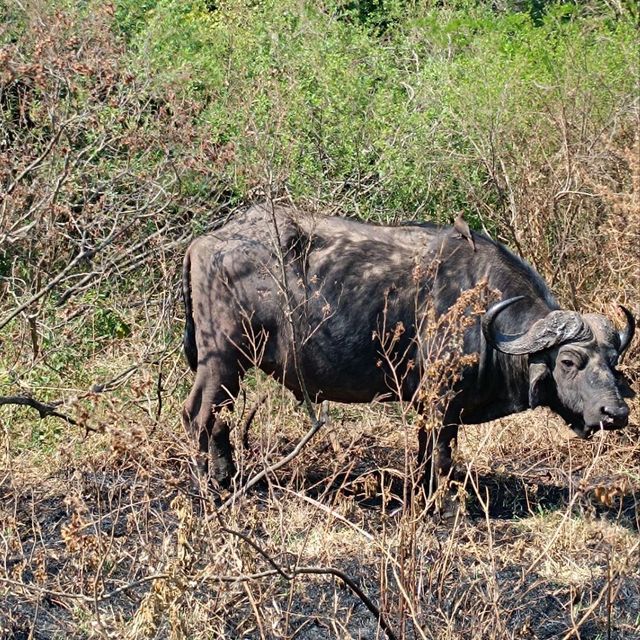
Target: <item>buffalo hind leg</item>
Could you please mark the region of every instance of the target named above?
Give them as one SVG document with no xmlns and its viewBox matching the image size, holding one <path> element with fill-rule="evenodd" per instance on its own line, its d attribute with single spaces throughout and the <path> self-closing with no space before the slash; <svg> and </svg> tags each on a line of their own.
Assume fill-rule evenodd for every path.
<svg viewBox="0 0 640 640">
<path fill-rule="evenodd" d="M 220 414 L 223 409 L 232 410 L 234 401 L 239 391 L 240 379 L 239 371 L 229 371 L 225 376 L 219 371 L 213 371 L 205 367 L 199 367 L 193 386 L 183 410 L 183 420 L 186 429 L 198 443 L 199 448 L 198 469 L 200 473 L 212 480 L 221 487 L 228 487 L 235 472 L 235 466 L 233 462 L 233 451 L 230 440 L 230 425 Z"/>
<path fill-rule="evenodd" d="M 422 483 L 427 497 L 433 496 L 441 480 L 447 478 L 451 472 L 452 462 L 452 448 L 457 444 L 458 426 L 457 424 L 443 426 L 435 430 L 427 430 L 424 426 L 420 428 L 418 436 L 419 443 L 418 458 L 418 467 L 422 475 Z"/>
</svg>

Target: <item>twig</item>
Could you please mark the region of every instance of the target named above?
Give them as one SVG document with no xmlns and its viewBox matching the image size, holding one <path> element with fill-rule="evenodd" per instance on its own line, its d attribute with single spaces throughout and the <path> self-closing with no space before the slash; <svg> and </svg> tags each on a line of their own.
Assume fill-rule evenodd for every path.
<svg viewBox="0 0 640 640">
<path fill-rule="evenodd" d="M 89 393 L 101 393 L 113 391 L 125 382 L 140 368 L 140 364 L 136 364 L 131 366 L 110 380 L 104 383 L 95 384 L 90 388 Z"/>
<path fill-rule="evenodd" d="M 279 566 L 268 553 L 244 533 L 229 528 L 223 525 L 222 530 L 240 538 L 248 544 L 262 556 L 273 567 L 273 571 L 267 571 L 255 574 L 251 577 L 265 577 L 276 574 L 290 581 L 299 575 L 311 574 L 320 575 L 332 575 L 343 581 L 377 619 L 380 626 L 390 640 L 398 640 L 386 619 L 379 609 L 352 578 L 344 572 L 334 567 L 310 566 L 297 567 L 286 570 Z M 237 576 L 234 580 L 249 580 L 251 576 Z M 232 577 L 226 576 L 215 578 L 224 581 L 232 581 Z"/>
<path fill-rule="evenodd" d="M 222 531 L 241 539 L 250 546 L 270 564 L 276 572 L 284 578 L 290 580 L 290 576 L 280 567 L 263 548 L 246 534 L 240 531 L 225 526 L 221 519 L 218 517 L 220 523 L 220 527 Z"/>
<path fill-rule="evenodd" d="M 159 420 L 162 411 L 163 403 L 163 399 L 162 394 L 164 390 L 162 384 L 162 371 L 160 368 L 158 375 L 156 389 L 157 402 L 158 402 L 156 413 L 156 421 Z"/>
<path fill-rule="evenodd" d="M 243 485 L 228 499 L 221 505 L 221 510 L 227 508 L 233 504 L 235 500 L 243 495 L 252 487 L 265 477 L 266 475 L 275 471 L 284 466 L 297 456 L 304 447 L 307 444 L 326 422 L 326 418 L 323 414 L 322 417 L 313 419 L 312 424 L 310 428 L 297 444 L 291 452 L 273 464 L 264 468 Z M 323 409 L 322 414 L 327 413 L 324 409 L 326 403 L 323 403 Z M 209 516 L 207 521 L 211 520 L 214 516 Z"/>
<path fill-rule="evenodd" d="M 360 534 L 368 540 L 373 541 L 374 537 L 366 531 L 337 512 L 319 501 L 284 486 L 280 486 L 279 489 L 291 494 L 321 510 L 329 514 L 337 520 L 347 525 Z"/>
<path fill-rule="evenodd" d="M 207 579 L 219 582 L 230 583 L 246 582 L 258 579 L 279 575 L 289 581 L 300 575 L 332 575 L 342 580 L 361 601 L 370 612 L 375 616 L 381 628 L 390 640 L 397 640 L 397 636 L 390 626 L 386 619 L 375 604 L 371 600 L 362 590 L 355 581 L 342 571 L 333 567 L 307 566 L 291 569 L 289 574 L 285 573 L 280 569 L 267 570 L 251 574 L 227 575 L 220 575 L 208 576 Z"/>
<path fill-rule="evenodd" d="M 5 197 L 10 194 L 11 194 L 21 180 L 31 171 L 43 162 L 58 141 L 61 135 L 67 126 L 75 120 L 79 119 L 79 116 L 74 116 L 60 125 L 60 127 L 51 138 L 42 153 L 17 175 L 5 192 Z"/>
<path fill-rule="evenodd" d="M 67 598 L 79 600 L 92 604 L 109 600 L 123 592 L 137 587 L 148 582 L 160 579 L 167 579 L 171 577 L 169 574 L 154 574 L 140 579 L 117 588 L 110 592 L 96 597 L 92 596 L 87 596 L 86 594 L 51 590 L 40 587 L 36 585 L 28 584 L 0 576 L 0 582 L 16 587 L 25 589 L 39 593 L 46 596 L 52 597 Z"/>
<path fill-rule="evenodd" d="M 362 590 L 355 581 L 342 571 L 333 567 L 298 567 L 292 571 L 292 578 L 297 575 L 306 574 L 318 574 L 316 575 L 329 574 L 335 576 L 344 582 L 376 618 L 380 626 L 390 640 L 397 640 L 396 634 L 394 633 L 386 619 L 378 608 Z"/>
<path fill-rule="evenodd" d="M 520 239 L 514 222 L 516 218 L 517 210 L 516 200 L 514 194 L 506 167 L 502 158 L 499 158 L 499 162 L 501 167 L 506 186 L 509 203 L 511 210 L 511 214 L 509 222 L 509 226 L 512 233 L 512 239 L 520 255 L 524 256 L 525 254 L 520 243 Z"/>
<path fill-rule="evenodd" d="M 611 582 L 621 576 L 621 571 L 614 572 L 611 569 L 609 557 L 607 557 L 607 579 L 605 584 L 595 599 L 586 610 L 578 622 L 572 622 L 572 628 L 563 636 L 562 640 L 569 640 L 574 636 L 578 638 L 580 637 L 579 631 L 581 626 L 585 623 L 589 616 L 594 612 L 605 596 L 607 597 L 607 604 L 608 612 L 607 616 L 608 628 L 608 636 L 610 633 L 610 609 L 612 601 L 614 597 L 611 592 Z M 633 545 L 633 546 L 626 554 L 626 561 L 632 558 L 640 545 L 640 540 Z"/>
<path fill-rule="evenodd" d="M 260 407 L 266 400 L 268 396 L 268 393 L 263 393 L 256 401 L 253 405 L 246 418 L 242 426 L 241 437 L 242 435 L 242 444 L 244 449 L 248 449 L 249 444 L 248 440 L 249 434 L 249 429 L 254 419 L 257 412 Z"/>
<path fill-rule="evenodd" d="M 303 403 L 312 422 L 317 421 L 312 402 L 304 378 L 304 373 L 301 368 L 301 355 L 299 350 L 300 342 L 296 323 L 294 319 L 294 305 L 291 298 L 291 290 L 288 281 L 286 265 L 282 245 L 282 241 L 272 196 L 269 200 L 269 209 L 275 237 L 275 248 L 279 266 L 281 280 L 279 283 L 286 302 L 286 311 L 285 316 L 290 326 L 292 342 L 292 352 L 294 368 L 296 373 L 303 398 Z M 271 196 L 271 188 L 268 193 Z"/>
<path fill-rule="evenodd" d="M 7 324 L 32 304 L 52 290 L 81 260 L 93 254 L 95 250 L 83 250 L 54 278 L 43 288 L 5 317 L 0 323 L 0 329 L 4 328 Z"/>
<path fill-rule="evenodd" d="M 106 247 L 129 228 L 134 223 L 131 222 L 118 231 L 116 231 L 114 226 L 107 237 L 95 248 L 87 248 L 78 253 L 74 259 L 54 278 L 43 288 L 22 304 L 0 321 L 0 329 L 4 328 L 7 324 L 32 304 L 48 293 L 59 283 L 64 280 L 68 273 L 72 271 L 75 266 L 83 260 L 91 258 Z"/>
<path fill-rule="evenodd" d="M 300 342 L 296 324 L 294 320 L 294 306 L 291 299 L 291 290 L 289 286 L 285 261 L 282 246 L 282 242 L 272 197 L 270 197 L 268 205 L 275 237 L 274 242 L 280 273 L 281 280 L 276 282 L 280 287 L 286 301 L 286 311 L 285 316 L 289 324 L 291 332 L 293 362 L 299 385 L 303 398 L 303 404 L 311 422 L 311 427 L 290 453 L 272 465 L 263 469 L 241 487 L 222 505 L 222 509 L 226 508 L 233 504 L 236 498 L 241 496 L 269 473 L 275 471 L 285 465 L 298 455 L 305 446 L 328 420 L 328 403 L 323 401 L 320 416 L 316 415 L 313 404 L 304 379 L 304 375 L 300 365 L 301 357 L 299 350 Z"/>
<path fill-rule="evenodd" d="M 49 403 L 39 401 L 32 397 L 28 396 L 17 395 L 15 396 L 0 396 L 0 406 L 5 405 L 27 406 L 37 410 L 41 419 L 51 416 L 59 418 L 74 426 L 79 426 L 79 422 L 56 409 L 64 402 L 60 400 Z M 109 381 L 92 385 L 88 391 L 72 398 L 69 402 L 73 402 L 87 397 L 92 394 L 98 394 L 112 391 L 128 380 L 141 365 L 137 364 L 130 367 Z M 97 432 L 98 430 L 86 424 L 82 424 L 87 432 Z"/>
<path fill-rule="evenodd" d="M 75 284 L 69 287 L 59 298 L 56 302 L 56 306 L 62 306 L 73 296 L 87 288 L 97 276 L 106 276 L 116 270 L 120 277 L 141 265 L 161 248 L 165 251 L 175 246 L 183 244 L 190 235 L 190 232 L 185 233 L 177 239 L 171 242 L 163 244 L 162 247 L 154 247 L 140 254 L 135 253 L 149 242 L 163 233 L 169 233 L 176 228 L 167 225 L 146 237 L 140 242 L 128 248 L 125 253 L 120 253 L 108 264 L 100 270 L 94 270 L 87 273 Z M 137 222 L 145 218 L 140 214 L 127 224 L 113 237 L 106 238 L 110 243 L 116 237 L 127 231 Z M 94 250 L 90 257 L 102 250 L 109 242 L 105 241 L 100 247 Z M 133 260 L 124 260 L 133 255 Z M 164 206 L 160 211 L 164 210 Z"/>
<path fill-rule="evenodd" d="M 58 411 L 57 408 L 63 402 L 59 401 L 52 404 L 43 403 L 29 396 L 0 396 L 0 405 L 17 405 L 30 407 L 38 411 L 41 419 L 51 416 L 60 418 L 70 424 L 75 425 L 79 424 L 74 419 Z"/>
</svg>

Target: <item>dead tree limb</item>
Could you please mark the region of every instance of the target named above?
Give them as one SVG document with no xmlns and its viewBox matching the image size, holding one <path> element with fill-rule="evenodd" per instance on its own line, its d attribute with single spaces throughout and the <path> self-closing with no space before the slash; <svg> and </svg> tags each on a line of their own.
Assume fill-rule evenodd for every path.
<svg viewBox="0 0 640 640">
<path fill-rule="evenodd" d="M 74 419 L 56 410 L 62 403 L 60 400 L 53 403 L 44 403 L 28 396 L 0 396 L 0 405 L 12 405 L 27 406 L 37 410 L 41 419 L 51 416 L 59 418 L 70 424 L 75 425 L 79 424 Z"/>
<path fill-rule="evenodd" d="M 226 527 L 221 522 L 221 529 L 225 532 L 240 538 L 257 552 L 273 567 L 273 571 L 265 571 L 252 577 L 266 577 L 270 575 L 279 575 L 289 581 L 293 580 L 296 576 L 313 574 L 318 575 L 331 575 L 341 580 L 360 600 L 365 606 L 376 618 L 381 628 L 390 640 L 397 640 L 397 636 L 380 610 L 371 599 L 367 596 L 354 579 L 343 571 L 334 567 L 316 566 L 300 566 L 284 569 L 263 549 L 245 533 Z M 247 579 L 249 576 L 239 576 L 240 579 Z M 230 577 L 224 577 L 224 581 L 230 581 Z"/>
</svg>

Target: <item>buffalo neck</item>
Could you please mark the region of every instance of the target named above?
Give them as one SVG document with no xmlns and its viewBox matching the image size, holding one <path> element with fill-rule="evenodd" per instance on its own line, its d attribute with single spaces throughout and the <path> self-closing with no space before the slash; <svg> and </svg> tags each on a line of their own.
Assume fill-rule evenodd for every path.
<svg viewBox="0 0 640 640">
<path fill-rule="evenodd" d="M 529 403 L 529 386 L 530 380 L 528 355 L 508 355 L 488 346 L 480 331 L 480 363 L 476 370 L 476 384 L 474 389 L 464 390 L 459 398 L 454 401 L 452 409 L 452 419 L 458 413 L 461 421 L 467 423 L 479 423 L 507 416 L 530 408 Z M 504 325 L 502 330 L 506 333 L 514 333 L 521 332 L 538 320 L 544 317 L 554 308 L 545 301 L 539 300 L 517 314 L 510 309 L 504 312 L 512 317 L 503 319 Z"/>
</svg>

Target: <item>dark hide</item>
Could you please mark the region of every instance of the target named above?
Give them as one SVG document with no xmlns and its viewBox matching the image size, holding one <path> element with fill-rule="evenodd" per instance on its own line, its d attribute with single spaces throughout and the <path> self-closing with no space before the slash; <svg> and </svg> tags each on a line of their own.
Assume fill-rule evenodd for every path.
<svg viewBox="0 0 640 640">
<path fill-rule="evenodd" d="M 615 370 L 616 361 L 634 334 L 629 313 L 627 330 L 619 335 L 604 316 L 562 311 L 537 273 L 501 245 L 484 236 L 473 233 L 475 251 L 450 228 L 427 224 L 390 227 L 369 225 L 342 218 L 313 217 L 292 210 L 261 205 L 253 207 L 212 234 L 193 241 L 185 257 L 183 281 L 186 312 L 185 349 L 189 364 L 196 373 L 194 385 L 184 408 L 184 422 L 199 437 L 201 451 L 209 453 L 212 475 L 221 483 L 227 483 L 233 471 L 228 425 L 218 416 L 221 408 L 234 402 L 244 371 L 255 364 L 281 381 L 300 399 L 305 387 L 313 401 L 368 402 L 375 399 L 415 401 L 425 354 L 420 341 L 425 309 L 430 305 L 438 315 L 447 312 L 462 293 L 485 281 L 506 300 L 487 312 L 482 328 L 477 321 L 464 335 L 464 352 L 479 355 L 478 362 L 464 370 L 454 398 L 443 410 L 443 425 L 435 444 L 435 475 L 449 473 L 452 446 L 460 423 L 479 423 L 545 404 L 560 414 L 581 437 L 601 428 L 617 428 L 626 425 L 628 413 Z M 428 462 L 433 448 L 422 433 L 419 455 Z M 398 389 L 388 363 L 391 358 L 402 383 Z"/>
</svg>

